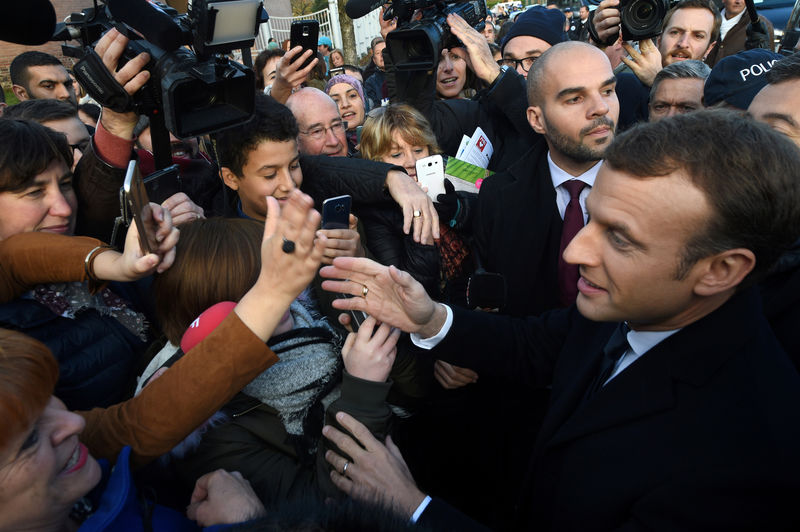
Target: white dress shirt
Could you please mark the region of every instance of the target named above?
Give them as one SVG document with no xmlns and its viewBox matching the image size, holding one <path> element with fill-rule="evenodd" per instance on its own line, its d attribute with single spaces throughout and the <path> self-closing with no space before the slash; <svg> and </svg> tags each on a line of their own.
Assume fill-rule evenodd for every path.
<svg viewBox="0 0 800 532">
<path fill-rule="evenodd" d="M 556 192 L 556 202 L 560 217 L 564 218 L 567 205 L 570 200 L 570 193 L 562 184 L 570 180 L 579 180 L 589 185 L 580 192 L 579 201 L 584 217 L 584 224 L 588 222 L 588 217 L 585 202 L 593 186 L 602 161 L 601 160 L 583 174 L 579 176 L 574 176 L 566 172 L 556 165 L 548 152 L 547 158 L 553 186 Z"/>
</svg>

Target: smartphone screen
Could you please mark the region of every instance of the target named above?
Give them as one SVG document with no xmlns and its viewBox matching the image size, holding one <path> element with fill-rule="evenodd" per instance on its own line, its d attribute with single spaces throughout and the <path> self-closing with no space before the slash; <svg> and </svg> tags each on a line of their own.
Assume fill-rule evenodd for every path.
<svg viewBox="0 0 800 532">
<path fill-rule="evenodd" d="M 139 235 L 140 246 L 143 253 L 153 253 L 159 248 L 156 239 L 156 225 L 153 219 L 150 205 L 146 190 L 139 170 L 137 161 L 131 160 L 128 166 L 123 186 L 125 201 L 130 217 L 135 221 Z"/>
</svg>

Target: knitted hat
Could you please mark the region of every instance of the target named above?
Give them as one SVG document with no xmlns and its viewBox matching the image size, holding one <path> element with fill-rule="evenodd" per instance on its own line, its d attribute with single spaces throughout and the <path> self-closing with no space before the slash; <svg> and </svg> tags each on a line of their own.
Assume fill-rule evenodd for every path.
<svg viewBox="0 0 800 532">
<path fill-rule="evenodd" d="M 325 86 L 324 92 L 328 95 L 331 88 L 335 85 L 341 83 L 347 84 L 353 87 L 358 93 L 363 102 L 366 104 L 366 101 L 361 82 L 357 79 L 347 74 L 341 74 L 334 76 L 329 80 Z"/>
<path fill-rule="evenodd" d="M 567 37 L 564 31 L 565 17 L 563 13 L 557 9 L 548 9 L 543 6 L 537 5 L 518 15 L 512 26 L 501 43 L 501 54 L 507 43 L 512 39 L 519 36 L 532 36 L 541 39 L 550 44 L 553 45 L 566 41 Z"/>
<path fill-rule="evenodd" d="M 318 45 L 326 45 L 330 48 L 334 47 L 333 46 L 331 39 L 327 36 L 326 35 L 322 35 L 318 37 Z"/>
<path fill-rule="evenodd" d="M 705 83 L 704 90 L 704 104 L 708 107 L 723 102 L 742 110 L 747 110 L 753 98 L 767 84 L 766 74 L 775 62 L 783 58 L 782 55 L 763 49 L 750 49 L 724 58 L 715 65 Z"/>
</svg>

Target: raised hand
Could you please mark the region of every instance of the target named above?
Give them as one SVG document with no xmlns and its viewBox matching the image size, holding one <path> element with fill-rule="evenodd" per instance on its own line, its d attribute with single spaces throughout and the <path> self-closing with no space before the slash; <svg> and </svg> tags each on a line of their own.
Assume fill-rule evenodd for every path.
<svg viewBox="0 0 800 532">
<path fill-rule="evenodd" d="M 430 299 L 421 284 L 408 274 L 392 266 L 387 267 L 365 258 L 346 258 L 335 258 L 333 266 L 326 266 L 319 271 L 322 277 L 339 280 L 327 280 L 322 283 L 323 290 L 339 293 L 350 294 L 357 297 L 334 300 L 333 307 L 344 310 L 362 310 L 379 321 L 408 332 L 417 333 L 424 337 L 431 336 L 440 330 L 446 316 L 444 308 Z"/>
</svg>

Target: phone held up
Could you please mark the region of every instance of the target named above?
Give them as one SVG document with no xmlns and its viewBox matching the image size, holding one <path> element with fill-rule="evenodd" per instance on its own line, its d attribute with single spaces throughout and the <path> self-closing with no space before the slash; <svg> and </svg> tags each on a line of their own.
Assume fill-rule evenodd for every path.
<svg viewBox="0 0 800 532">
<path fill-rule="evenodd" d="M 156 225 L 152 215 L 150 204 L 143 180 L 136 160 L 131 160 L 128 166 L 123 186 L 122 193 L 124 197 L 122 204 L 124 211 L 123 216 L 126 221 L 135 221 L 139 236 L 140 246 L 143 253 L 154 253 L 158 248 L 156 237 Z"/>
<path fill-rule="evenodd" d="M 301 55 L 308 50 L 312 50 L 312 54 L 303 64 L 300 69 L 307 67 L 316 56 L 317 52 L 319 32 L 319 21 L 312 19 L 308 20 L 296 20 L 292 22 L 290 29 L 290 39 L 291 47 L 302 46 L 303 50 L 299 55 Z"/>
<path fill-rule="evenodd" d="M 352 203 L 351 196 L 346 195 L 325 199 L 322 205 L 322 229 L 345 229 L 349 228 L 349 217 Z"/>
<path fill-rule="evenodd" d="M 349 228 L 349 219 L 351 208 L 351 196 L 346 195 L 325 199 L 322 206 L 322 229 L 345 229 Z M 366 314 L 360 311 L 354 310 L 346 311 L 350 316 L 350 321 L 351 327 L 354 332 L 358 330 L 360 326 L 366 318 Z M 348 298 L 352 296 L 345 294 L 339 294 L 343 297 Z"/>
</svg>

